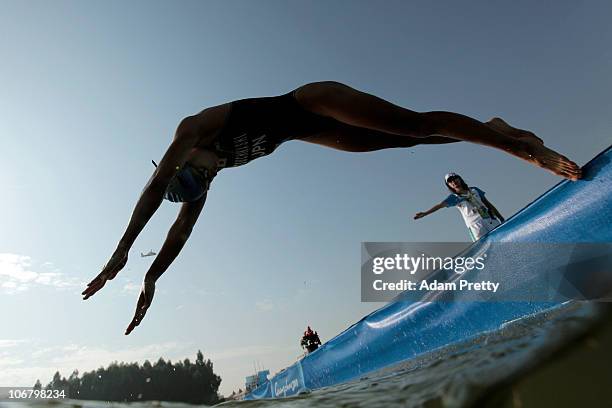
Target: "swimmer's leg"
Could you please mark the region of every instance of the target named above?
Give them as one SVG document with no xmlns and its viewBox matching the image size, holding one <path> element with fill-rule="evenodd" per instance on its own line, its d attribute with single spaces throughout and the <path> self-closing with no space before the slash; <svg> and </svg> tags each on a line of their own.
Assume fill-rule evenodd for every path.
<svg viewBox="0 0 612 408">
<path fill-rule="evenodd" d="M 418 138 L 425 138 L 435 135 L 481 144 L 497 148 L 561 176 L 571 179 L 578 179 L 581 174 L 580 168 L 572 161 L 543 145 L 542 141 L 529 131 L 513 128 L 497 119 L 484 123 L 457 113 L 440 111 L 419 113 L 400 107 L 382 99 L 336 82 L 319 82 L 305 85 L 295 92 L 296 100 L 306 109 L 318 114 L 331 117 L 346 124 L 382 132 Z"/>
<path fill-rule="evenodd" d="M 393 148 L 403 148 L 412 147 L 421 144 L 443 144 L 460 142 L 460 140 L 439 136 L 433 136 L 425 138 L 419 138 L 408 136 L 397 135 L 364 128 L 357 127 L 339 123 L 334 129 L 314 135 L 301 138 L 299 140 L 349 152 L 367 152 Z"/>
</svg>

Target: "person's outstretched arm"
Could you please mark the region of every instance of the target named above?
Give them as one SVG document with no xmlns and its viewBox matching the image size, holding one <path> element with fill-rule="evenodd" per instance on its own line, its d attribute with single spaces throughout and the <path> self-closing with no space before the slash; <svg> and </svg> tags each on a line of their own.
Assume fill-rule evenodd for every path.
<svg viewBox="0 0 612 408">
<path fill-rule="evenodd" d="M 493 204 L 484 197 L 482 197 L 482 200 L 485 205 L 489 210 L 490 213 L 501 222 L 503 223 L 505 221 L 504 218 L 496 208 Z"/>
<path fill-rule="evenodd" d="M 171 179 L 186 161 L 189 153 L 196 145 L 200 138 L 201 132 L 198 116 L 185 118 L 178 127 L 174 139 L 142 192 L 133 212 L 128 225 L 116 249 L 108 262 L 104 267 L 101 273 L 89 283 L 87 288 L 82 293 L 84 300 L 88 299 L 105 285 L 106 281 L 114 278 L 127 262 L 129 250 L 139 234 L 160 205 L 166 188 Z"/>
<path fill-rule="evenodd" d="M 417 212 L 414 217 L 414 220 L 419 219 L 432 213 L 440 209 L 448 207 L 445 201 L 442 202 L 434 206 L 428 210 L 424 212 Z"/>
<path fill-rule="evenodd" d="M 168 232 L 166 239 L 160 251 L 146 273 L 134 316 L 125 333 L 127 335 L 137 326 L 140 324 L 152 302 L 155 290 L 155 283 L 159 278 L 168 268 L 180 252 L 187 241 L 196 222 L 203 208 L 206 198 L 206 194 L 197 201 L 183 204 L 176 220 Z"/>
</svg>

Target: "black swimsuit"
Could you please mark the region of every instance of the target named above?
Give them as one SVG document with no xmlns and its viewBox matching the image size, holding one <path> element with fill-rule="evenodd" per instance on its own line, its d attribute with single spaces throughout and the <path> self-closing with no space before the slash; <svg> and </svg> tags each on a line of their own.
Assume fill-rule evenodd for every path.
<svg viewBox="0 0 612 408">
<path fill-rule="evenodd" d="M 217 163 L 217 173 L 221 168 L 241 166 L 255 159 L 272 153 L 279 145 L 288 140 L 309 136 L 334 129 L 340 123 L 334 119 L 315 114 L 304 109 L 295 99 L 293 92 L 280 96 L 244 99 L 231 102 L 225 125 L 214 143 L 214 149 L 219 159 Z M 188 202 L 200 200 L 206 193 L 216 173 L 210 174 L 206 171 L 199 171 L 186 163 L 171 181 L 166 189 L 165 198 L 174 202 Z"/>
<path fill-rule="evenodd" d="M 232 167 L 243 165 L 257 158 L 270 154 L 282 143 L 288 140 L 309 136 L 333 129 L 338 124 L 336 120 L 310 112 L 303 108 L 295 99 L 293 92 L 280 96 L 244 99 L 231 102 L 231 107 L 224 127 L 221 131 L 214 146 L 215 152 L 220 158 L 217 168 Z"/>
</svg>

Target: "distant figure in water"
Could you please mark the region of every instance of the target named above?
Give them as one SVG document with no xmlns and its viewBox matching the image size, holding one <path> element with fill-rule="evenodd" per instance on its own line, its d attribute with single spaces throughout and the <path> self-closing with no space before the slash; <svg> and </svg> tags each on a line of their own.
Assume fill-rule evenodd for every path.
<svg viewBox="0 0 612 408">
<path fill-rule="evenodd" d="M 300 345 L 307 350 L 308 353 L 310 353 L 317 349 L 321 343 L 320 339 L 317 332 L 313 330 L 308 326 L 300 342 Z"/>
<path fill-rule="evenodd" d="M 157 279 L 165 272 L 185 244 L 203 208 L 210 185 L 221 169 L 243 165 L 257 158 L 270 154 L 281 144 L 289 140 L 298 140 L 350 152 L 368 152 L 382 149 L 411 147 L 421 144 L 441 144 L 465 141 L 493 147 L 566 178 L 577 181 L 581 176 L 581 170 L 574 162 L 544 146 L 543 141 L 531 132 L 515 128 L 498 118 L 482 122 L 457 113 L 438 111 L 420 113 L 409 110 L 337 82 L 318 82 L 308 84 L 281 96 L 244 99 L 208 108 L 195 115 L 184 118 L 178 126 L 174 138 L 141 194 L 126 229 L 109 261 L 98 276 L 90 282 L 83 292 L 83 299 L 87 299 L 96 293 L 124 267 L 128 258 L 128 252 L 139 234 L 165 198 L 170 201 L 183 203 L 177 218 L 170 229 L 162 248 L 146 273 L 134 316 L 126 331 L 128 335 L 142 320 L 153 299 Z"/>
<path fill-rule="evenodd" d="M 442 208 L 451 207 L 456 207 L 462 215 L 468 229 L 472 241 L 476 241 L 499 225 L 504 222 L 504 219 L 494 205 L 489 202 L 485 196 L 485 192 L 477 187 L 468 187 L 462 177 L 455 173 L 448 173 L 445 177 L 445 183 L 451 193 L 445 200 L 424 212 L 418 212 L 413 219 L 419 219 L 436 211 Z"/>
</svg>

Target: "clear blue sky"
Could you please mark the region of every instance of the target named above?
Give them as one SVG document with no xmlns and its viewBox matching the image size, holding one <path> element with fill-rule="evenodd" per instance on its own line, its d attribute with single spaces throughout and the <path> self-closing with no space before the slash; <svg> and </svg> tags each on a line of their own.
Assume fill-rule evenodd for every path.
<svg viewBox="0 0 612 408">
<path fill-rule="evenodd" d="M 158 250 L 179 207 L 166 202 L 135 244 L 127 268 L 91 300 L 81 302 L 80 291 L 108 259 L 126 225 L 136 200 L 152 171 L 151 159 L 159 160 L 181 118 L 209 106 L 240 98 L 280 94 L 313 80 L 337 80 L 415 110 L 452 110 L 485 120 L 497 114 L 517 126 L 533 130 L 551 146 L 582 164 L 611 143 L 612 6 L 606 1 L 511 2 L 315 1 L 129 1 L 0 1 L 0 185 L 3 191 L 0 207 L 0 386 L 30 385 L 37 379 L 48 382 L 57 368 L 67 377 L 73 369 L 89 370 L 118 361 L 195 358 L 197 348 L 214 361 L 225 394 L 241 385 L 256 361 L 275 371 L 291 363 L 300 353 L 298 338 L 309 323 L 327 340 L 379 305 L 360 303 L 360 241 L 463 241 L 469 238 L 458 213 L 450 208 L 415 223 L 411 215 L 440 201 L 446 194 L 441 178 L 449 170 L 460 172 L 469 183 L 481 187 L 502 213 L 508 217 L 558 181 L 556 177 L 492 149 L 466 144 L 420 147 L 363 154 L 343 153 L 300 142 L 288 142 L 271 155 L 240 168 L 225 170 L 216 178 L 203 214 L 187 246 L 168 272 L 158 281 L 156 298 L 143 324 L 127 337 L 122 334 L 133 314 L 138 288 L 152 258 L 140 258 L 139 251 Z"/>
</svg>

